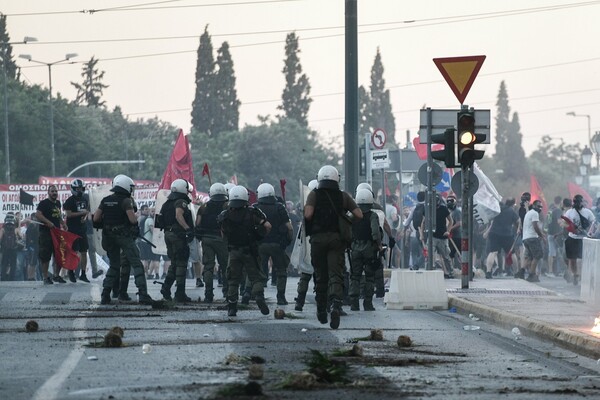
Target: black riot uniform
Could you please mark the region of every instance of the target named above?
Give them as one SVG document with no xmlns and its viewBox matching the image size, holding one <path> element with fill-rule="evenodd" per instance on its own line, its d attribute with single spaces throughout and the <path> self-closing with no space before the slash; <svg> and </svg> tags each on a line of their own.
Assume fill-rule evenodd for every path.
<svg viewBox="0 0 600 400">
<path fill-rule="evenodd" d="M 237 306 L 239 286 L 243 276 L 243 270 L 245 270 L 251 286 L 251 294 L 255 297 L 256 303 L 259 307 L 262 314 L 269 315 L 269 309 L 265 301 L 263 284 L 266 277 L 260 266 L 258 251 L 258 241 L 264 232 L 264 225 L 267 221 L 266 216 L 258 208 L 244 206 L 239 208 L 231 207 L 220 214 L 218 220 L 221 225 L 222 231 L 228 243 L 229 257 L 226 273 L 228 284 L 228 316 L 235 316 L 237 312 Z"/>
<path fill-rule="evenodd" d="M 130 224 L 126 211 L 134 209 L 134 203 L 128 191 L 115 186 L 112 195 L 103 198 L 99 206 L 102 211 L 102 246 L 106 252 L 110 262 L 110 266 L 103 283 L 102 304 L 110 304 L 110 294 L 115 282 L 119 278 L 121 267 L 121 252 L 133 270 L 135 283 L 138 289 L 140 303 L 151 304 L 153 299 L 148 295 L 146 280 L 143 266 L 140 260 L 139 250 L 135 244 L 135 239 L 138 235 L 138 224 Z"/>
<path fill-rule="evenodd" d="M 186 193 L 171 192 L 168 197 L 166 202 L 162 206 L 160 213 L 162 215 L 164 227 L 164 238 L 167 249 L 167 255 L 172 261 L 161 289 L 161 293 L 166 300 L 171 300 L 171 287 L 175 281 L 176 286 L 176 290 L 174 298 L 176 302 L 190 302 L 191 300 L 185 293 L 186 274 L 190 250 L 188 244 L 194 237 L 192 229 L 187 230 L 179 224 L 176 218 L 176 209 L 179 208 L 183 209 L 183 217 L 189 228 L 193 227 L 192 215 L 189 208 L 190 200 Z"/>
<path fill-rule="evenodd" d="M 263 263 L 267 262 L 271 257 L 273 270 L 276 271 L 277 301 L 277 305 L 287 305 L 288 303 L 285 298 L 286 285 L 287 281 L 287 269 L 289 262 L 285 249 L 291 241 L 292 231 L 287 228 L 292 226 L 286 209 L 281 203 L 277 202 L 274 196 L 269 196 L 259 199 L 257 206 L 265 215 L 272 227 L 270 231 L 260 243 L 259 248 L 259 254 Z"/>
<path fill-rule="evenodd" d="M 220 227 L 217 221 L 219 214 L 224 211 L 227 202 L 224 197 L 222 200 L 210 200 L 198 210 L 197 219 L 196 234 L 202 245 L 202 262 L 204 266 L 203 277 L 205 284 L 205 295 L 204 302 L 211 303 L 214 297 L 214 290 L 213 283 L 216 261 L 218 261 L 220 273 L 224 276 L 228 261 L 228 254 L 227 243 L 222 236 Z M 223 296 L 227 297 L 228 287 L 227 280 L 223 279 Z"/>
</svg>

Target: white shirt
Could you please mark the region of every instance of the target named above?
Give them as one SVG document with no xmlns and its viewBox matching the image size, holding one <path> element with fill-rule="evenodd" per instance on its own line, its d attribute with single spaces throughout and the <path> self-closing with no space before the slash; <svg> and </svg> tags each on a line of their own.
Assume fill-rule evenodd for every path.
<svg viewBox="0 0 600 400">
<path fill-rule="evenodd" d="M 570 232 L 568 233 L 569 237 L 576 239 L 581 239 L 587 236 L 587 231 L 590 229 L 586 229 L 585 233 L 582 232 L 581 224 L 581 220 L 579 214 L 579 213 L 585 218 L 589 221 L 591 227 L 595 220 L 595 217 L 593 212 L 587 208 L 583 208 L 578 212 L 573 207 L 565 212 L 565 217 L 569 218 L 575 225 L 578 229 L 578 232 L 574 233 Z"/>
<path fill-rule="evenodd" d="M 539 214 L 536 210 L 532 209 L 525 214 L 523 225 L 523 240 L 534 238 L 539 238 L 538 234 L 534 228 L 534 222 L 537 222 L 539 225 Z M 541 231 L 541 226 L 540 229 Z"/>
</svg>

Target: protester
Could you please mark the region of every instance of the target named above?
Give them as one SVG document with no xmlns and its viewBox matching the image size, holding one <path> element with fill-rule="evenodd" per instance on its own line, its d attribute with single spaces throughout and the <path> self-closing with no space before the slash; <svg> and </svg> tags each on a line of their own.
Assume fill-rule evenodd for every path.
<svg viewBox="0 0 600 400">
<path fill-rule="evenodd" d="M 540 224 L 540 215 L 542 211 L 542 204 L 540 200 L 535 200 L 532 205 L 532 207 L 525 215 L 523 225 L 523 236 L 524 258 L 525 262 L 523 266 L 523 270 L 528 270 L 528 277 L 525 279 L 530 282 L 539 282 L 539 277 L 537 273 L 537 267 L 539 260 L 541 260 L 543 256 L 543 246 L 542 241 L 546 241 L 546 236 L 544 233 Z"/>
<path fill-rule="evenodd" d="M 448 209 L 440 195 L 438 194 L 436 198 L 436 205 L 434 231 L 432 232 L 433 248 L 435 253 L 441 258 L 442 262 L 441 268 L 444 272 L 444 278 L 449 279 L 453 279 L 454 277 L 452 267 L 452 262 L 450 258 L 450 251 L 448 241 L 449 232 L 448 230 L 453 224 L 453 222 Z M 420 230 L 421 234 L 421 239 L 424 243 L 426 240 L 425 229 L 426 231 L 425 219 L 423 219 Z"/>
<path fill-rule="evenodd" d="M 81 272 L 79 277 L 81 281 L 89 283 L 90 282 L 86 275 L 87 261 L 87 252 L 89 248 L 86 231 L 86 221 L 89 211 L 89 203 L 86 197 L 84 197 L 85 186 L 83 181 L 79 179 L 74 179 L 71 184 L 71 191 L 72 195 L 65 201 L 63 208 L 66 214 L 66 222 L 68 231 L 79 236 L 73 244 L 73 250 L 80 253 L 80 262 L 79 267 Z M 68 270 L 68 276 L 71 282 L 76 282 L 76 277 L 74 271 Z"/>
<path fill-rule="evenodd" d="M 54 252 L 54 248 L 52 239 L 50 229 L 57 228 L 64 224 L 61 213 L 61 204 L 58 198 L 58 189 L 56 185 L 48 185 L 48 197 L 40 202 L 37 207 L 36 213 L 36 217 L 43 225 L 40 226 L 39 237 L 39 256 L 42 267 L 42 273 L 44 284 L 51 284 L 54 282 L 67 283 L 60 275 L 61 267 L 57 264 L 54 265 L 54 275 L 52 279 L 48 276 L 49 263 Z"/>
<path fill-rule="evenodd" d="M 519 217 L 514 210 L 515 198 L 507 198 L 501 206 L 500 214 L 495 217 L 484 234 L 487 239 L 487 246 L 488 254 L 485 267 L 486 278 L 490 279 L 500 271 L 500 260 L 499 253 L 502 249 L 505 255 L 511 258 L 511 264 L 516 264 L 516 256 L 514 255 L 515 237 L 514 233 L 515 226 L 519 226 Z M 513 275 L 512 269 L 505 265 L 505 272 L 509 275 Z M 492 268 L 496 262 L 496 270 Z M 522 278 L 525 276 L 518 275 Z"/>
<path fill-rule="evenodd" d="M 1 273 L 1 281 L 11 281 L 15 279 L 17 263 L 17 229 L 15 225 L 16 221 L 13 213 L 8 213 L 5 218 L 3 226 L 0 232 L 0 249 L 2 250 Z"/>
<path fill-rule="evenodd" d="M 577 262 L 582 258 L 583 238 L 588 236 L 595 219 L 594 213 L 589 209 L 584 207 L 583 196 L 579 194 L 574 196 L 572 203 L 572 208 L 567 211 L 564 216 L 571 222 L 571 229 L 569 229 L 568 237 L 565 242 L 565 252 L 569 268 L 573 276 L 573 285 L 579 285 L 581 273 L 581 265 Z"/>
</svg>

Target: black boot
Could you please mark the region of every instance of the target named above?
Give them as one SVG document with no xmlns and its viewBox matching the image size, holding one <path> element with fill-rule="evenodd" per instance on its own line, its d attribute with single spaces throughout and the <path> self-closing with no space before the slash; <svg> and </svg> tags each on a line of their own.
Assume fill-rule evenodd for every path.
<svg viewBox="0 0 600 400">
<path fill-rule="evenodd" d="M 330 325 L 331 329 L 337 329 L 339 326 L 340 322 L 341 312 L 342 302 L 339 300 L 334 300 L 332 304 L 332 310 L 330 316 L 331 320 L 330 321 Z"/>
<path fill-rule="evenodd" d="M 373 305 L 372 298 L 365 298 L 363 302 L 363 309 L 366 311 L 375 311 L 375 309 Z"/>
<path fill-rule="evenodd" d="M 205 296 L 204 303 L 212 303 L 214 299 L 213 291 L 212 288 L 210 289 L 206 289 L 205 292 Z"/>
<path fill-rule="evenodd" d="M 229 317 L 233 317 L 237 315 L 237 301 L 235 302 L 228 302 L 228 315 Z"/>
<path fill-rule="evenodd" d="M 281 291 L 278 291 L 277 294 L 277 305 L 288 305 L 288 303 L 285 297 L 285 292 Z"/>
<path fill-rule="evenodd" d="M 192 302 L 192 299 L 186 295 L 185 291 L 185 287 L 184 286 L 182 287 L 177 287 L 174 298 L 175 302 L 182 303 L 187 303 Z"/>
<path fill-rule="evenodd" d="M 123 292 L 119 294 L 118 299 L 121 301 L 131 301 L 132 299 L 128 294 L 127 292 Z"/>
<path fill-rule="evenodd" d="M 139 303 L 141 304 L 148 305 L 153 305 L 154 303 L 154 301 L 148 294 L 145 290 L 140 290 L 138 294 Z"/>
<path fill-rule="evenodd" d="M 248 305 L 250 301 L 251 297 L 251 293 L 249 291 L 245 291 L 242 297 L 241 304 Z"/>
<path fill-rule="evenodd" d="M 268 315 L 270 311 L 267 305 L 265 300 L 264 295 L 256 295 L 256 303 L 260 310 L 263 315 Z"/>
<path fill-rule="evenodd" d="M 111 302 L 111 298 L 110 294 L 111 290 L 110 288 L 104 288 L 101 295 L 101 304 L 103 305 L 110 304 Z"/>
<path fill-rule="evenodd" d="M 352 297 L 350 301 L 351 311 L 358 311 L 360 310 L 359 305 L 359 301 L 358 297 Z"/>
<path fill-rule="evenodd" d="M 321 324 L 325 324 L 328 322 L 328 318 L 327 305 L 325 304 L 320 304 L 318 301 L 317 306 L 317 317 L 319 321 Z"/>
<path fill-rule="evenodd" d="M 298 295 L 295 299 L 295 310 L 300 312 L 303 311 L 303 307 L 305 303 L 305 301 L 306 293 L 298 293 Z"/>
</svg>

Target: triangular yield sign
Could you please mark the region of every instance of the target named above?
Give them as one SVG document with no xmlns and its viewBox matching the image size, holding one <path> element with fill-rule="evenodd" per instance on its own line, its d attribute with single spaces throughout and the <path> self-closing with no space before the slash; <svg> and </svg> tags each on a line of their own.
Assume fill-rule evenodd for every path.
<svg viewBox="0 0 600 400">
<path fill-rule="evenodd" d="M 437 58 L 433 59 L 434 62 L 460 103 L 462 105 L 486 57 L 487 56 L 467 56 L 463 57 Z"/>
</svg>

